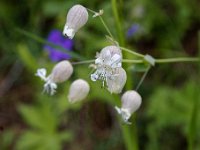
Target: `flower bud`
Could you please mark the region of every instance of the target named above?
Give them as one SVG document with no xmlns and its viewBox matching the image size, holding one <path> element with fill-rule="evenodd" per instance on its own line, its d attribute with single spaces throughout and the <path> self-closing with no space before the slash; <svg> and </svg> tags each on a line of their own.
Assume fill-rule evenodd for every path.
<svg viewBox="0 0 200 150">
<path fill-rule="evenodd" d="M 77 4 L 78 5 L 75 5 L 69 10 L 67 15 L 66 22 L 63 32 L 63 35 L 69 37 L 71 39 L 72 39 L 77 31 L 84 25 L 85 25 L 88 19 L 88 13 L 86 8 L 81 5 Z"/>
<path fill-rule="evenodd" d="M 66 60 L 62 61 L 57 64 L 56 65 L 53 69 L 50 75 L 50 80 L 51 80 L 56 83 L 58 83 L 66 81 L 71 76 L 73 72 L 73 68 L 70 62 Z"/>
<path fill-rule="evenodd" d="M 73 103 L 85 99 L 89 92 L 90 88 L 89 84 L 84 80 L 82 79 L 78 79 L 74 81 L 71 85 L 69 91 L 68 98 L 69 102 Z"/>
<path fill-rule="evenodd" d="M 126 82 L 127 78 L 127 77 L 126 73 L 124 69 L 120 67 L 121 68 L 116 68 L 114 72 L 115 75 L 108 78 L 107 80 L 107 84 L 108 90 L 112 93 L 117 93 L 115 94 L 121 93 L 122 90 Z"/>
<path fill-rule="evenodd" d="M 115 107 L 115 108 L 120 115 L 121 115 L 123 120 L 125 121 L 123 122 L 130 124 L 130 122 L 128 122 L 128 119 L 131 117 L 132 113 L 133 113 L 140 107 L 142 100 L 141 96 L 135 91 L 133 90 L 131 90 L 126 92 L 122 95 L 121 99 L 122 103 L 122 104 L 121 108 Z"/>
<path fill-rule="evenodd" d="M 50 95 L 53 95 L 56 91 L 57 86 L 56 83 L 64 82 L 66 80 L 71 76 L 73 72 L 73 68 L 70 62 L 68 61 L 62 61 L 57 64 L 56 65 L 53 69 L 51 73 L 47 78 L 46 75 L 46 69 L 44 68 L 38 69 L 36 75 L 37 76 L 41 78 L 41 79 L 45 81 L 44 88 L 44 92 L 50 93 Z"/>
</svg>

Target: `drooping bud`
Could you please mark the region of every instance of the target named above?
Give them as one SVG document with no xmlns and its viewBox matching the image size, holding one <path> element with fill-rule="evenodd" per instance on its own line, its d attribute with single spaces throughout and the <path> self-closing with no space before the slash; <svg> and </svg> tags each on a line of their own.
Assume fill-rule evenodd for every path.
<svg viewBox="0 0 200 150">
<path fill-rule="evenodd" d="M 73 68 L 70 62 L 65 60 L 66 61 L 62 61 L 55 65 L 50 75 L 46 77 L 46 70 L 45 68 L 39 69 L 37 71 L 36 76 L 40 77 L 41 79 L 45 81 L 44 88 L 44 92 L 50 93 L 50 95 L 52 95 L 56 92 L 57 84 L 55 83 L 60 83 L 66 81 L 71 76 L 73 72 Z"/>
<path fill-rule="evenodd" d="M 124 120 L 125 123 L 132 124 L 127 120 L 131 117 L 132 113 L 133 113 L 139 108 L 142 102 L 142 98 L 141 97 L 136 91 L 132 90 L 125 92 L 122 96 L 121 98 L 122 104 L 121 108 L 115 107 L 115 108 L 120 115 L 121 115 L 123 120 Z"/>
<path fill-rule="evenodd" d="M 66 23 L 63 31 L 63 35 L 69 37 L 71 39 L 73 38 L 75 34 L 81 27 L 85 25 L 88 19 L 88 13 L 86 8 L 81 5 L 77 4 L 78 5 L 74 5 L 68 12 L 66 20 Z"/>
<path fill-rule="evenodd" d="M 110 77 L 110 78 L 107 79 L 107 84 L 108 90 L 112 93 L 117 93 L 115 94 L 121 93 L 122 90 L 126 82 L 127 78 L 126 72 L 123 68 L 119 67 L 121 68 L 116 68 L 114 72 L 115 75 Z"/>
<path fill-rule="evenodd" d="M 73 68 L 70 62 L 66 60 L 62 61 L 57 64 L 56 65 L 53 69 L 49 77 L 51 81 L 55 82 L 56 83 L 60 83 L 66 81 L 71 76 L 73 72 Z"/>
<path fill-rule="evenodd" d="M 84 80 L 82 79 L 78 79 L 74 81 L 71 85 L 69 91 L 68 98 L 69 102 L 73 103 L 85 99 L 89 92 L 90 88 L 89 84 Z"/>
</svg>

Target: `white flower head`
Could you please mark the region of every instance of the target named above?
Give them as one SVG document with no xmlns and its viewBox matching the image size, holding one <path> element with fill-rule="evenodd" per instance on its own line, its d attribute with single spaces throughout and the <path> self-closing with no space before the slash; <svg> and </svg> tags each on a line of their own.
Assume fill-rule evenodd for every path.
<svg viewBox="0 0 200 150">
<path fill-rule="evenodd" d="M 89 92 L 90 88 L 89 84 L 84 80 L 82 79 L 78 79 L 74 81 L 71 85 L 69 91 L 68 98 L 69 102 L 73 103 L 85 99 Z"/>
<path fill-rule="evenodd" d="M 136 91 L 132 90 L 125 92 L 122 96 L 121 98 L 122 104 L 121 108 L 119 108 L 116 106 L 115 108 L 120 115 L 121 115 L 123 120 L 124 120 L 125 123 L 130 124 L 132 124 L 128 121 L 132 114 L 133 113 L 139 108 L 142 102 L 142 98 L 141 97 Z"/>
<path fill-rule="evenodd" d="M 96 69 L 96 71 L 92 74 L 91 75 L 91 80 L 94 81 L 101 80 L 103 81 L 103 85 L 104 87 L 104 82 L 108 83 L 107 82 L 108 79 L 114 79 L 112 78 L 119 74 L 118 73 L 116 70 L 119 68 L 121 68 L 122 64 L 121 62 L 122 60 L 122 56 L 120 48 L 116 46 L 108 46 L 104 48 L 103 48 L 99 54 L 97 54 L 97 57 L 95 61 Z"/>
<path fill-rule="evenodd" d="M 126 71 L 122 68 L 121 67 L 116 69 L 115 68 L 114 74 L 115 75 L 107 79 L 107 86 L 108 90 L 112 93 L 117 93 L 115 94 L 121 93 L 122 90 L 126 82 L 127 78 Z"/>
<path fill-rule="evenodd" d="M 71 39 L 73 38 L 75 34 L 81 27 L 85 25 L 88 19 L 88 12 L 86 8 L 83 6 L 78 4 L 76 5 L 75 5 L 69 10 L 67 15 L 66 22 L 65 27 L 64 25 L 63 35 L 69 37 Z"/>
<path fill-rule="evenodd" d="M 71 76 L 73 72 L 73 68 L 70 62 L 65 60 L 66 61 L 62 61 L 55 65 L 50 75 L 46 77 L 46 70 L 45 68 L 39 69 L 37 71 L 36 76 L 40 77 L 44 82 L 45 80 L 44 88 L 44 92 L 50 93 L 50 95 L 52 95 L 56 92 L 57 84 L 55 83 L 60 83 L 65 81 Z"/>
</svg>

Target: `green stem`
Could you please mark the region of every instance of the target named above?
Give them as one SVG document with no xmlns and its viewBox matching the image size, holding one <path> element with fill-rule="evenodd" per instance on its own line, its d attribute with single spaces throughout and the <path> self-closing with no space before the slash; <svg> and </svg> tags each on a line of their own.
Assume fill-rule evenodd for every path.
<svg viewBox="0 0 200 150">
<path fill-rule="evenodd" d="M 112 34 L 104 20 L 101 16 L 97 16 L 101 19 L 100 20 L 102 23 L 107 32 L 112 39 L 114 39 L 113 35 Z M 94 14 L 99 13 L 97 12 L 92 10 L 88 8 L 87 7 L 88 11 L 89 11 Z"/>
<path fill-rule="evenodd" d="M 111 32 L 105 22 L 101 16 L 99 16 L 100 19 L 106 30 L 111 38 L 114 39 L 114 38 Z"/>
<path fill-rule="evenodd" d="M 143 75 L 136 88 L 136 92 L 137 91 L 143 82 L 149 71 L 151 67 L 151 65 L 149 65 L 149 66 L 146 70 Z"/>
<path fill-rule="evenodd" d="M 123 133 L 124 143 L 126 147 L 127 150 L 138 150 L 137 132 L 136 125 L 129 126 L 127 125 L 121 125 L 122 133 Z M 124 46 L 125 46 L 125 41 L 124 34 L 122 26 L 122 23 L 118 13 L 118 9 L 117 7 L 118 1 L 116 0 L 111 0 L 112 4 L 112 8 L 114 16 L 115 22 L 117 29 L 118 38 L 119 42 L 119 45 Z M 133 84 L 133 79 L 131 78 L 129 78 L 126 85 L 126 89 L 131 89 Z M 128 54 L 124 54 L 122 55 L 126 58 L 130 58 L 127 56 L 129 56 Z M 135 115 L 133 115 L 132 119 L 135 120 Z M 123 67 L 127 68 L 128 66 L 126 65 Z M 128 77 L 130 75 L 131 76 L 129 71 L 129 75 L 127 73 Z M 123 2 L 122 0 L 121 3 Z"/>
<path fill-rule="evenodd" d="M 117 28 L 118 37 L 120 45 L 124 46 L 125 44 L 124 33 L 122 29 L 121 21 L 118 13 L 117 4 L 117 0 L 111 0 L 112 4 L 112 8 L 114 16 L 115 21 Z"/>
<path fill-rule="evenodd" d="M 194 148 L 194 144 L 196 132 L 197 122 L 198 115 L 198 111 L 199 101 L 200 97 L 194 97 L 193 102 L 193 107 L 191 115 L 189 127 L 188 140 L 188 150 L 193 150 Z M 196 92 L 198 92 L 197 90 Z M 196 95 L 195 93 L 194 95 Z"/>
<path fill-rule="evenodd" d="M 192 58 L 186 57 L 183 57 L 179 58 L 174 58 L 160 59 L 156 59 L 155 62 L 158 63 L 167 63 L 182 62 L 196 62 L 200 61 L 200 59 L 198 58 Z"/>
<path fill-rule="evenodd" d="M 200 95 L 198 94 L 197 93 L 199 89 L 195 88 L 196 93 L 195 93 L 191 95 L 196 95 L 194 96 L 193 101 L 193 107 L 190 120 L 189 125 L 189 131 L 187 137 L 188 144 L 188 148 L 186 149 L 190 150 L 193 150 L 194 148 L 194 144 L 196 136 L 197 124 L 199 112 L 198 108 L 200 101 Z M 200 59 L 200 30 L 198 33 L 198 41 L 199 57 L 199 61 Z M 197 97 L 194 97 L 196 96 L 197 94 Z M 199 66 L 200 68 L 200 63 Z"/>
<path fill-rule="evenodd" d="M 144 61 L 142 60 L 135 60 L 123 59 L 122 62 L 127 63 L 144 63 Z"/>
<path fill-rule="evenodd" d="M 124 47 L 120 47 L 121 49 L 132 54 L 136 56 L 144 58 L 143 57 L 145 56 L 141 54 L 131 50 Z"/>
<path fill-rule="evenodd" d="M 72 62 L 71 64 L 73 65 L 86 64 L 95 62 L 94 58 L 93 60 L 89 60 L 77 62 Z"/>
<path fill-rule="evenodd" d="M 173 58 L 159 59 L 155 59 L 156 64 L 173 63 L 180 62 L 200 62 L 200 58 L 194 58 L 186 57 L 182 57 L 180 58 Z M 127 63 L 144 63 L 144 60 L 137 60 L 123 59 L 122 62 Z"/>
</svg>

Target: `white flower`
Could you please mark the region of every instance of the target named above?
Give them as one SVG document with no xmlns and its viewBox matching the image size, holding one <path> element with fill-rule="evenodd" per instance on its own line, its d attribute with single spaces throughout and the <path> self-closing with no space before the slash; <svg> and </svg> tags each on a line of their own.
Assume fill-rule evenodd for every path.
<svg viewBox="0 0 200 150">
<path fill-rule="evenodd" d="M 103 48 L 99 54 L 97 54 L 97 59 L 95 60 L 96 70 L 92 75 L 91 73 L 91 80 L 94 81 L 101 80 L 103 81 L 103 85 L 104 87 L 104 82 L 108 83 L 107 82 L 107 81 L 110 77 L 110 79 L 117 75 L 116 69 L 121 68 L 122 65 L 121 60 L 122 62 L 122 57 L 121 50 L 116 46 L 108 46 L 104 48 Z"/>
<path fill-rule="evenodd" d="M 121 68 L 117 68 L 114 72 L 114 76 L 111 77 L 107 79 L 107 84 L 108 90 L 112 93 L 117 93 L 115 94 L 121 93 L 122 90 L 126 82 L 127 78 L 127 77 L 126 73 L 124 69 L 120 67 Z"/>
<path fill-rule="evenodd" d="M 69 37 L 71 39 L 73 38 L 75 34 L 81 27 L 85 25 L 88 19 L 88 13 L 86 8 L 81 5 L 77 4 L 78 5 L 75 5 L 69 10 L 67 15 L 66 22 L 65 27 L 64 25 L 63 35 Z"/>
<path fill-rule="evenodd" d="M 69 102 L 73 103 L 85 99 L 89 92 L 90 88 L 89 84 L 84 80 L 82 79 L 78 79 L 74 81 L 71 85 L 69 91 L 68 98 Z"/>
<path fill-rule="evenodd" d="M 136 91 L 132 90 L 125 92 L 122 96 L 121 98 L 122 104 L 121 108 L 119 108 L 116 106 L 115 108 L 120 115 L 121 115 L 123 120 L 124 120 L 125 123 L 130 124 L 132 124 L 127 120 L 131 117 L 132 113 L 133 113 L 139 108 L 142 102 L 142 98 L 141 97 Z"/>
<path fill-rule="evenodd" d="M 71 76 L 73 72 L 73 68 L 70 62 L 65 60 L 66 61 L 62 61 L 55 65 L 50 75 L 46 77 L 46 70 L 45 68 L 39 69 L 37 71 L 36 76 L 40 77 L 44 82 L 45 80 L 44 88 L 44 92 L 50 93 L 50 95 L 52 95 L 56 92 L 57 84 L 55 83 L 60 83 L 65 81 Z"/>
</svg>

